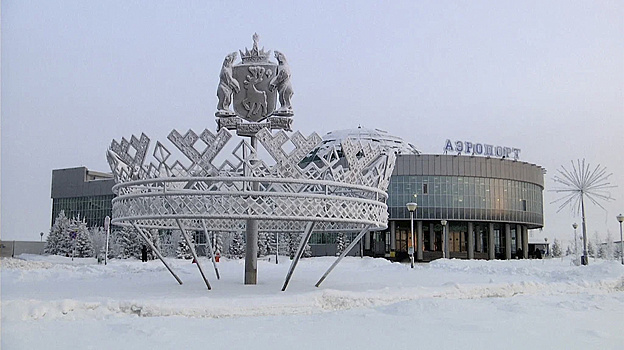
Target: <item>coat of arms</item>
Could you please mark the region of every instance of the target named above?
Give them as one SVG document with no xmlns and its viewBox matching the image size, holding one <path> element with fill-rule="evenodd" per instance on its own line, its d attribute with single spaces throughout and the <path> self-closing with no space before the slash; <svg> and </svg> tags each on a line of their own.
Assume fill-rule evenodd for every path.
<svg viewBox="0 0 624 350">
<path fill-rule="evenodd" d="M 217 91 L 218 103 L 216 115 L 218 119 L 219 128 L 224 127 L 238 130 L 243 121 L 254 124 L 262 122 L 268 118 L 268 121 L 259 125 L 246 125 L 246 129 L 259 129 L 263 127 L 276 128 L 290 130 L 291 118 L 294 114 L 290 102 L 293 92 L 290 80 L 290 70 L 285 57 L 282 53 L 275 51 L 276 63 L 270 60 L 270 51 L 258 48 L 259 35 L 253 34 L 253 46 L 251 50 L 240 51 L 241 63 L 234 64 L 238 54 L 236 51 L 226 56 L 221 70 L 219 86 Z M 276 108 L 279 93 L 280 109 Z M 233 107 L 233 112 L 230 108 L 231 103 Z"/>
</svg>

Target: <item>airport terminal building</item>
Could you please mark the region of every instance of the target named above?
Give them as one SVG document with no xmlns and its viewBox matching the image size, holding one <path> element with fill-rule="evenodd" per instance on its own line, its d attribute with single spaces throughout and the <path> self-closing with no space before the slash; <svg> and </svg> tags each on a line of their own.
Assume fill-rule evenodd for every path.
<svg viewBox="0 0 624 350">
<path fill-rule="evenodd" d="M 462 149 L 455 148 L 453 154 L 423 154 L 412 145 L 399 138 L 377 129 L 356 128 L 331 132 L 325 135 L 321 147 L 330 147 L 346 138 L 356 138 L 363 142 L 383 143 L 398 154 L 388 189 L 387 203 L 389 215 L 388 229 L 381 231 L 369 232 L 364 238 L 359 251 L 352 251 L 351 255 L 363 254 L 400 261 L 407 258 L 413 241 L 416 261 L 429 261 L 443 257 L 470 259 L 500 259 L 527 258 L 532 255 L 528 242 L 528 230 L 543 228 L 543 209 L 544 169 L 537 165 L 519 161 L 517 149 L 478 144 L 462 143 Z M 86 218 L 89 226 L 101 226 L 106 215 L 112 215 L 113 182 L 112 175 L 90 171 L 84 168 L 54 170 L 52 178 L 52 222 L 60 210 L 65 210 L 67 216 L 81 215 Z M 335 233 L 314 233 L 310 241 L 314 255 L 333 255 L 335 251 Z M 414 236 L 412 240 L 410 213 L 405 205 L 411 202 L 418 204 L 413 213 Z"/>
</svg>

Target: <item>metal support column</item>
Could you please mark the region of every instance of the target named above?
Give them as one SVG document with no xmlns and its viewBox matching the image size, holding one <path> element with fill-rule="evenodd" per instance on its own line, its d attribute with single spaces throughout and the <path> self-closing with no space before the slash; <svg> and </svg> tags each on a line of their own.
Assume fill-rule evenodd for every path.
<svg viewBox="0 0 624 350">
<path fill-rule="evenodd" d="M 422 261 L 423 259 L 423 249 L 424 245 L 423 228 L 423 222 L 421 221 L 417 221 L 417 231 L 416 256 L 416 260 L 418 261 Z"/>
<path fill-rule="evenodd" d="M 488 249 L 487 247 L 488 253 L 488 259 L 490 260 L 494 260 L 495 258 L 495 252 L 494 231 L 494 224 L 489 222 L 488 227 Z"/>
<path fill-rule="evenodd" d="M 132 225 L 137 231 L 139 234 L 150 247 L 150 248 L 157 256 L 181 286 L 183 283 L 179 277 L 177 276 L 166 262 L 161 254 L 158 250 L 153 244 L 147 237 L 140 227 L 133 222 Z"/>
<path fill-rule="evenodd" d="M 474 235 L 474 226 L 472 222 L 468 222 L 467 243 L 467 258 L 470 259 L 474 259 L 474 250 L 475 252 L 474 245 L 474 240 L 475 242 Z"/>
<path fill-rule="evenodd" d="M 245 269 L 244 284 L 250 284 L 254 285 L 257 284 L 257 265 L 258 243 L 258 221 L 255 219 L 248 219 L 246 222 L 246 238 L 245 261 Z M 250 141 L 254 151 L 255 152 L 257 148 L 257 140 L 255 136 L 252 136 Z M 259 187 L 258 182 L 254 181 L 251 183 L 252 191 L 257 191 Z M 247 174 L 248 170 L 245 169 L 246 176 L 250 176 L 252 174 Z"/>
<path fill-rule="evenodd" d="M 211 287 L 205 274 L 202 268 L 195 250 L 194 244 L 192 242 L 181 222 L 180 220 L 176 218 L 175 220 L 178 225 L 185 240 L 190 250 L 196 264 L 205 283 L 209 291 L 210 289 L 211 291 Z"/>
<path fill-rule="evenodd" d="M 450 238 L 449 240 L 450 233 L 449 231 L 450 225 L 447 219 L 445 225 L 443 225 L 443 237 L 444 257 L 448 259 L 450 259 L 451 258 L 450 253 Z"/>
<path fill-rule="evenodd" d="M 336 260 L 324 274 L 316 284 L 317 285 L 314 286 L 319 287 L 320 285 L 326 278 L 329 274 L 336 266 L 357 243 L 369 229 L 371 225 L 366 225 L 355 238 L 350 244 L 341 254 Z"/>
<path fill-rule="evenodd" d="M 314 222 L 309 222 L 306 226 L 297 251 L 291 264 L 281 291 L 285 291 L 294 271 L 299 260 L 300 259 L 311 236 L 313 227 L 314 227 Z"/>
<path fill-rule="evenodd" d="M 211 260 L 215 271 L 216 277 L 218 279 L 220 279 L 220 277 L 216 262 L 215 257 L 213 246 L 210 240 L 210 239 L 206 225 L 205 220 L 202 219 L 202 225 L 206 239 L 207 244 L 209 249 L 209 252 L 211 256 Z"/>
<path fill-rule="evenodd" d="M 510 260 L 511 258 L 511 231 L 510 224 L 505 224 L 505 259 Z"/>
<path fill-rule="evenodd" d="M 523 257 L 524 259 L 528 259 L 528 253 L 529 255 L 528 246 L 528 230 L 527 226 L 522 226 L 522 241 L 523 253 Z"/>
<path fill-rule="evenodd" d="M 432 223 L 430 223 L 429 226 L 429 251 L 435 251 L 435 230 L 434 232 L 435 225 Z"/>
<path fill-rule="evenodd" d="M 522 237 L 522 226 L 518 224 L 517 226 L 516 224 L 516 255 L 518 259 L 522 259 L 524 257 L 517 254 L 519 249 L 522 253 L 523 255 L 522 242 L 523 242 Z"/>
<path fill-rule="evenodd" d="M 390 221 L 390 250 L 392 251 L 396 251 L 396 221 Z"/>
</svg>

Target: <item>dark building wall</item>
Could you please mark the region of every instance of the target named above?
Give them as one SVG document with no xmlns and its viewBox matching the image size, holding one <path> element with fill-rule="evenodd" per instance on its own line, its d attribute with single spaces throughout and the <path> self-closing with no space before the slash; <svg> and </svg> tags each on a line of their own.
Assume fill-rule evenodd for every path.
<svg viewBox="0 0 624 350">
<path fill-rule="evenodd" d="M 112 189 L 115 183 L 111 175 L 90 171 L 84 167 L 64 169 L 52 170 L 52 185 L 51 196 L 53 200 L 51 224 L 53 224 L 60 211 L 64 211 L 66 216 L 70 218 L 77 217 L 84 218 L 88 227 L 99 226 L 103 226 L 105 216 L 112 216 L 112 200 L 114 196 Z"/>
</svg>

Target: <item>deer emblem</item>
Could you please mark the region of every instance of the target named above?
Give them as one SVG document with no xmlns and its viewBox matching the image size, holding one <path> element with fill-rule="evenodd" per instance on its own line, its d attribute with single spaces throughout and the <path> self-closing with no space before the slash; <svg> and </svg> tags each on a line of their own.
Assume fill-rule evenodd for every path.
<svg viewBox="0 0 624 350">
<path fill-rule="evenodd" d="M 246 76 L 244 83 L 244 88 L 246 91 L 246 97 L 243 99 L 242 104 L 247 112 L 247 118 L 252 119 L 253 116 L 265 116 L 268 112 L 267 99 L 266 92 L 258 90 L 256 85 L 264 80 L 265 68 L 258 66 L 248 68 L 250 74 Z"/>
</svg>

